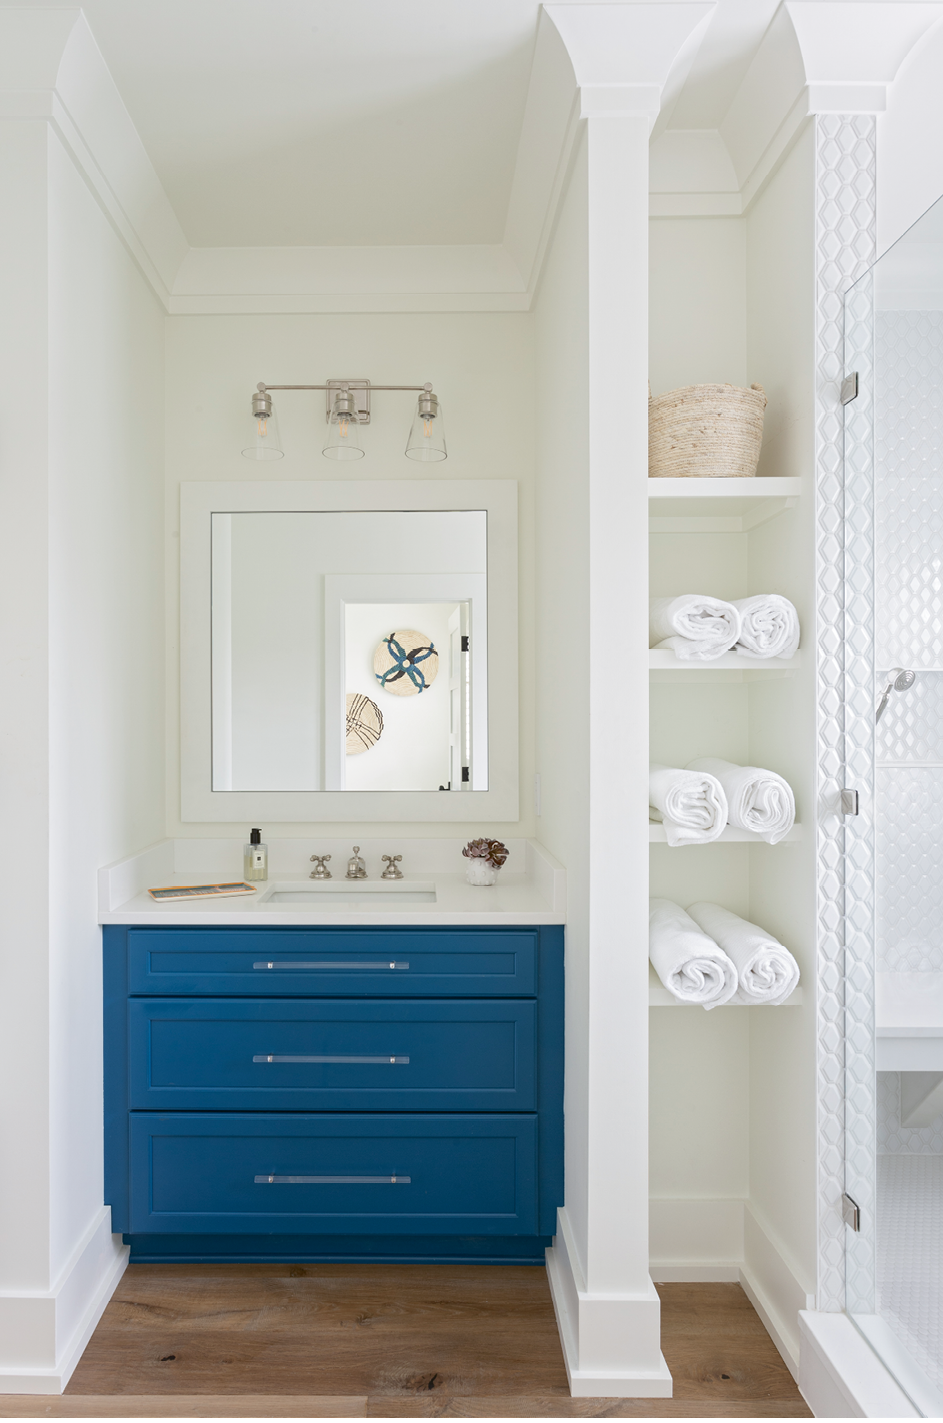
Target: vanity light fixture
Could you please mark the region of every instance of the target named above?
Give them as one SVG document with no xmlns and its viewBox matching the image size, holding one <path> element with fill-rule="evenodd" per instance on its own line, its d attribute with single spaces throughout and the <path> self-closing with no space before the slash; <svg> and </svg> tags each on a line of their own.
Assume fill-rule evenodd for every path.
<svg viewBox="0 0 943 1423">
<path fill-rule="evenodd" d="M 246 458 L 261 460 L 277 459 L 283 455 L 271 392 L 286 390 L 322 390 L 326 392 L 326 420 L 329 432 L 321 451 L 325 457 L 345 461 L 363 458 L 364 451 L 360 443 L 359 426 L 370 423 L 370 397 L 372 391 L 418 391 L 418 399 L 405 450 L 407 458 L 423 462 L 436 462 L 448 458 L 440 403 L 429 382 L 421 386 L 375 385 L 364 379 L 335 379 L 319 385 L 270 385 L 260 382 L 251 402 L 255 431 L 253 443 L 241 451 Z"/>
<path fill-rule="evenodd" d="M 323 456 L 341 461 L 348 461 L 362 458 L 365 453 L 360 443 L 358 410 L 356 398 L 349 389 L 341 389 L 336 394 L 328 412 L 328 439 L 322 450 Z"/>
<path fill-rule="evenodd" d="M 271 461 L 283 457 L 277 415 L 271 397 L 261 383 L 252 398 L 251 408 L 254 428 L 252 443 L 241 451 L 246 458 L 262 461 Z"/>
</svg>

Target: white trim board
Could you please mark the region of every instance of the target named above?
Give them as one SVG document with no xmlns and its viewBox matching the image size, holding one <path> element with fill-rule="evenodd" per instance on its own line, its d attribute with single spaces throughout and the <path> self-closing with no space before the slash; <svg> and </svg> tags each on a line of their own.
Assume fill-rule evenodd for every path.
<svg viewBox="0 0 943 1423">
<path fill-rule="evenodd" d="M 587 1290 L 566 1209 L 558 1209 L 558 1231 L 552 1247 L 546 1250 L 547 1274 L 572 1397 L 672 1397 L 671 1376 L 659 1347 L 660 1302 L 651 1280 L 645 1294 L 594 1294 Z M 661 1362 L 654 1369 L 641 1364 L 641 1360 L 654 1358 Z"/>
<path fill-rule="evenodd" d="M 517 821 L 519 817 L 518 696 L 517 482 L 508 480 L 429 480 L 405 481 L 199 481 L 180 484 L 180 521 L 181 819 L 195 822 L 296 821 Z M 488 516 L 488 703 L 489 789 L 454 794 L 430 792 L 260 791 L 212 791 L 211 600 L 210 527 L 213 512 L 429 511 L 484 509 Z"/>
<path fill-rule="evenodd" d="M 130 1251 L 111 1230 L 111 1207 L 102 1206 L 52 1289 L 45 1291 L 0 1291 L 0 1394 L 62 1394 L 127 1265 Z M 34 1362 L 10 1364 L 1 1361 L 11 1357 Z"/>
<path fill-rule="evenodd" d="M 837 1312 L 801 1311 L 799 1317 L 801 1345 L 800 1352 L 799 1388 L 815 1417 L 826 1418 L 868 1417 L 881 1418 L 907 1418 L 921 1415 L 848 1316 Z"/>
<path fill-rule="evenodd" d="M 756 1217 L 748 1201 L 741 1199 L 651 1199 L 650 1203 L 650 1274 L 655 1283 L 702 1282 L 740 1282 L 791 1373 L 798 1378 L 800 1359 L 799 1313 L 813 1305 L 814 1297 L 802 1284 L 797 1267 Z"/>
</svg>

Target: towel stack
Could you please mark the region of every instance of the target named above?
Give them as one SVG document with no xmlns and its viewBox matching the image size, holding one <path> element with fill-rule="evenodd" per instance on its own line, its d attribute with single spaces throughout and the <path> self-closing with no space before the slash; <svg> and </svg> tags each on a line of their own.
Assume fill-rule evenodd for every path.
<svg viewBox="0 0 943 1423">
<path fill-rule="evenodd" d="M 673 652 L 680 661 L 713 661 L 734 648 L 739 656 L 754 660 L 792 657 L 798 649 L 800 636 L 798 616 L 792 603 L 781 595 L 763 594 L 728 602 L 697 593 L 668 598 L 654 598 L 650 604 L 650 647 Z"/>
<path fill-rule="evenodd" d="M 799 982 L 800 972 L 794 956 L 779 941 L 758 926 L 711 902 L 692 903 L 687 912 L 670 900 L 654 899 L 650 900 L 650 959 L 661 981 L 679 1002 L 711 1008 L 728 1003 L 777 1006 L 787 999 Z"/>
<path fill-rule="evenodd" d="M 760 768 L 740 766 L 718 758 L 701 758 L 693 761 L 684 769 L 668 767 L 657 763 L 650 764 L 650 818 L 664 823 L 669 847 L 710 843 L 718 838 L 727 824 L 755 833 L 772 845 L 782 840 L 795 823 L 795 803 L 792 789 L 780 775 Z"/>
</svg>

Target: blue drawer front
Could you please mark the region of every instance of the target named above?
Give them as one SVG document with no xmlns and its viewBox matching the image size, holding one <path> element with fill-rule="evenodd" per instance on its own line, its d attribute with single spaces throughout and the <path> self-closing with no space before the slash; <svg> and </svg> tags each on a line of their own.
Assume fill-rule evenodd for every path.
<svg viewBox="0 0 943 1423">
<path fill-rule="evenodd" d="M 536 1235 L 537 1118 L 531 1114 L 317 1115 L 131 1113 L 131 1232 L 144 1234 L 293 1233 L 326 1235 L 365 1232 L 388 1235 Z"/>
<path fill-rule="evenodd" d="M 395 930 L 247 929 L 129 929 L 130 991 L 135 994 L 285 995 L 482 996 L 529 996 L 536 992 L 536 932 L 531 929 L 516 931 Z"/>
<path fill-rule="evenodd" d="M 151 1110 L 342 1110 L 531 1111 L 536 1108 L 535 1005 L 534 1000 L 295 1000 L 171 999 L 130 999 L 130 1107 Z M 302 1057 L 335 1061 L 279 1061 Z"/>
</svg>

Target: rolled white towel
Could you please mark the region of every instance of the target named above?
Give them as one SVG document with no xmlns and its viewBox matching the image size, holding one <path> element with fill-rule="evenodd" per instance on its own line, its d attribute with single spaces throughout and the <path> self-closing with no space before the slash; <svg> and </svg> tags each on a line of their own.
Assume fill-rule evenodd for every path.
<svg viewBox="0 0 943 1423">
<path fill-rule="evenodd" d="M 782 777 L 771 771 L 751 766 L 742 766 L 717 758 L 700 758 L 689 763 L 687 770 L 714 777 L 721 784 L 728 806 L 728 818 L 731 825 L 756 833 L 770 844 L 777 844 L 795 824 L 795 802 L 792 789 Z"/>
<path fill-rule="evenodd" d="M 719 781 L 712 775 L 651 763 L 650 768 L 650 817 L 664 822 L 668 844 L 672 846 L 709 843 L 718 838 L 727 823 L 728 815 L 727 801 Z"/>
<path fill-rule="evenodd" d="M 713 903 L 698 902 L 689 906 L 688 915 L 725 953 L 737 968 L 738 989 L 732 1001 L 741 1003 L 779 1005 L 790 995 L 799 982 L 800 972 L 795 959 L 788 949 L 762 928 Z"/>
<path fill-rule="evenodd" d="M 682 1003 L 699 1004 L 709 1009 L 730 1001 L 737 991 L 738 979 L 736 967 L 728 956 L 694 921 L 677 903 L 663 899 L 650 899 L 650 959 L 662 983 Z"/>
<path fill-rule="evenodd" d="M 734 605 L 741 615 L 741 630 L 735 650 L 741 657 L 761 659 L 793 657 L 799 646 L 800 632 L 798 616 L 794 605 L 786 598 L 774 593 L 735 600 Z"/>
<path fill-rule="evenodd" d="M 698 594 L 688 594 L 670 598 L 655 598 L 650 601 L 649 646 L 673 651 L 679 659 L 708 661 L 718 658 L 735 645 L 741 633 L 740 614 L 732 603 Z"/>
</svg>

